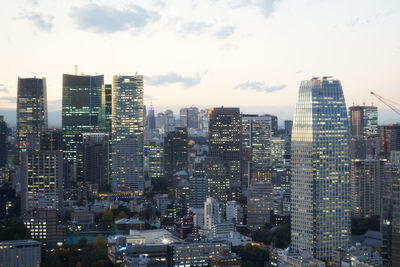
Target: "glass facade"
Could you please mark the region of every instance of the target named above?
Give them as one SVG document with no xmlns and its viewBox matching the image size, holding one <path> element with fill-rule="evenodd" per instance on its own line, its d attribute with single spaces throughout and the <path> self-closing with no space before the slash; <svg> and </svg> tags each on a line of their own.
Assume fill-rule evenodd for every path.
<svg viewBox="0 0 400 267">
<path fill-rule="evenodd" d="M 349 127 L 345 101 L 340 81 L 331 79 L 327 77 L 323 77 L 301 82 L 294 118 L 292 137 L 292 157 L 291 162 L 292 166 L 291 211 L 291 238 L 293 251 L 310 251 L 317 259 L 331 260 L 334 249 L 345 248 L 349 245 L 351 208 L 350 193 L 350 170 Z"/>
<path fill-rule="evenodd" d="M 241 137 L 242 131 L 242 119 L 239 108 L 226 108 L 222 107 L 220 108 L 213 108 L 209 110 L 209 138 L 208 142 L 209 146 L 209 151 L 208 155 L 212 157 L 218 157 L 223 163 L 223 165 L 228 165 L 229 178 L 227 182 L 230 189 L 230 195 L 228 196 L 228 200 L 235 200 L 240 198 L 241 176 L 242 151 L 241 153 L 242 141 Z M 208 175 L 208 181 L 213 178 L 209 175 Z"/>
<path fill-rule="evenodd" d="M 77 148 L 82 142 L 82 134 L 85 133 L 95 132 L 99 126 L 99 115 L 101 110 L 102 100 L 102 86 L 104 82 L 104 75 L 93 76 L 83 75 L 75 75 L 63 74 L 63 88 L 62 111 L 63 148 L 64 152 L 64 159 L 71 163 L 76 162 L 77 156 Z"/>
<path fill-rule="evenodd" d="M 112 191 L 127 192 L 142 194 L 144 189 L 144 167 L 143 154 L 144 132 L 144 115 L 143 92 L 143 76 L 138 75 L 132 76 L 114 76 L 113 81 L 112 90 L 113 94 L 112 99 L 113 104 L 112 108 Z"/>
<path fill-rule="evenodd" d="M 40 137 L 47 128 L 48 124 L 47 109 L 47 103 L 46 80 L 45 78 L 18 78 L 18 87 L 17 110 L 17 144 L 19 149 L 27 148 L 36 150 L 40 150 Z"/>
</svg>

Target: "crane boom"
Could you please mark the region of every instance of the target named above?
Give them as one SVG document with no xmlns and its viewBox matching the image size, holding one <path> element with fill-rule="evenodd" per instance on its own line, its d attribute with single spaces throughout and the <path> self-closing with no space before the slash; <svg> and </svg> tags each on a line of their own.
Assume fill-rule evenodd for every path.
<svg viewBox="0 0 400 267">
<path fill-rule="evenodd" d="M 398 108 L 393 104 L 389 102 L 393 102 L 391 101 L 387 99 L 386 99 L 379 95 L 374 92 L 371 91 L 370 94 L 374 95 L 375 97 L 388 107 L 399 115 L 400 115 L 400 110 L 399 112 Z"/>
</svg>

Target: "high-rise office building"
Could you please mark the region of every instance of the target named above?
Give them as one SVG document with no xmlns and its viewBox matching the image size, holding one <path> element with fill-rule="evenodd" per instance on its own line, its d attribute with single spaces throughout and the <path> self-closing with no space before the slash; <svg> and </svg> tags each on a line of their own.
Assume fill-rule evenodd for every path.
<svg viewBox="0 0 400 267">
<path fill-rule="evenodd" d="M 349 124 L 351 139 L 351 159 L 359 159 L 374 158 L 376 154 L 376 147 L 378 132 L 378 114 L 377 107 L 371 106 L 353 106 L 349 108 Z"/>
<path fill-rule="evenodd" d="M 377 107 L 373 106 L 353 106 L 349 108 L 349 124 L 350 132 L 351 136 L 360 136 L 367 137 L 374 136 L 378 134 L 378 114 Z"/>
<path fill-rule="evenodd" d="M 327 77 L 315 78 L 301 82 L 294 117 L 292 137 L 292 155 L 291 162 L 292 166 L 291 209 L 291 229 L 292 251 L 310 251 L 317 259 L 331 260 L 334 250 L 338 248 L 345 248 L 349 245 L 351 208 L 350 195 L 350 161 L 348 120 L 346 106 L 340 81 Z"/>
<path fill-rule="evenodd" d="M 99 126 L 102 131 L 109 134 L 109 136 L 111 136 L 112 122 L 112 85 L 110 84 L 103 84 L 101 90 L 102 90 L 101 97 L 101 108 L 99 122 Z"/>
<path fill-rule="evenodd" d="M 22 152 L 22 181 L 21 185 L 22 191 L 22 210 L 25 211 L 42 208 L 43 209 L 54 209 L 58 210 L 62 207 L 63 191 L 63 156 L 62 151 L 35 151 L 31 150 Z"/>
<path fill-rule="evenodd" d="M 159 179 L 164 177 L 164 147 L 163 143 L 155 142 L 150 142 L 148 150 L 148 175 L 150 179 Z"/>
<path fill-rule="evenodd" d="M 242 146 L 241 132 L 242 134 L 242 120 L 239 108 L 228 108 L 222 107 L 220 108 L 213 108 L 209 110 L 209 137 L 208 141 L 209 147 L 209 151 L 208 155 L 212 157 L 218 157 L 229 169 L 229 177 L 228 182 L 230 190 L 230 195 L 228 196 L 228 200 L 236 200 L 240 198 L 242 171 L 241 172 L 242 154 L 241 150 Z"/>
<path fill-rule="evenodd" d="M 19 76 L 18 81 L 17 110 L 17 145 L 19 149 L 27 148 L 36 150 L 40 150 L 40 135 L 46 130 L 48 125 L 47 108 L 47 99 L 46 78 L 20 78 Z"/>
<path fill-rule="evenodd" d="M 272 133 L 271 128 L 272 119 L 270 115 L 266 115 L 242 114 L 242 127 L 243 131 L 242 138 L 242 151 L 243 155 L 242 162 L 242 187 L 246 187 L 252 182 L 252 178 L 259 180 L 257 175 L 271 165 L 271 137 Z"/>
<path fill-rule="evenodd" d="M 113 190 L 117 191 L 142 193 L 144 189 L 144 161 L 143 157 L 144 127 L 143 115 L 144 111 L 143 96 L 143 75 L 134 75 L 132 76 L 114 76 L 113 78 L 112 132 L 112 180 Z"/>
<path fill-rule="evenodd" d="M 190 129 L 198 129 L 199 127 L 199 111 L 197 107 L 190 107 L 188 108 L 184 108 L 180 109 L 180 120 L 181 120 L 183 124 L 182 126 L 187 128 Z"/>
<path fill-rule="evenodd" d="M 164 174 L 168 182 L 168 186 L 174 187 L 178 184 L 174 180 L 174 173 L 181 171 L 188 171 L 188 136 L 186 128 L 177 127 L 175 131 L 168 132 L 168 133 L 164 139 Z"/>
<path fill-rule="evenodd" d="M 256 165 L 263 166 L 269 166 L 271 163 L 270 159 L 271 141 L 271 122 L 272 124 L 271 116 L 267 115 L 242 115 L 243 142 L 243 147 L 247 147 L 250 148 L 252 157 L 251 158 L 252 163 Z"/>
<path fill-rule="evenodd" d="M 100 191 L 105 191 L 109 189 L 109 183 L 110 185 L 109 176 L 109 138 L 108 133 L 83 133 L 83 142 L 79 150 L 82 155 L 82 169 L 81 167 L 83 181 L 87 183 L 97 184 Z"/>
<path fill-rule="evenodd" d="M 62 111 L 62 121 L 63 141 L 64 159 L 71 163 L 76 162 L 77 147 L 82 143 L 82 134 L 85 133 L 96 132 L 100 125 L 99 121 L 101 112 L 102 102 L 102 86 L 104 83 L 104 75 L 98 75 L 94 76 L 86 75 L 77 75 L 63 74 L 63 88 Z"/>
<path fill-rule="evenodd" d="M 270 213 L 274 206 L 273 185 L 269 183 L 262 182 L 258 182 L 250 185 L 248 190 L 247 201 L 247 227 L 251 229 L 258 229 L 265 226 L 265 224 L 270 222 Z"/>
<path fill-rule="evenodd" d="M 272 137 L 271 140 L 271 165 L 274 166 L 283 166 L 284 162 L 284 158 L 286 149 L 286 141 L 283 139 L 279 137 Z"/>
<path fill-rule="evenodd" d="M 383 254 L 387 254 L 387 260 L 384 261 L 385 266 L 400 266 L 400 151 L 391 151 L 390 161 L 385 166 L 385 181 L 383 184 L 383 189 L 384 195 L 382 195 L 382 210 L 380 218 L 381 222 L 381 227 L 380 231 L 383 235 L 384 247 Z"/>
<path fill-rule="evenodd" d="M 379 127 L 380 145 L 380 155 L 388 160 L 392 151 L 399 151 L 400 149 L 400 124 L 391 124 L 389 125 L 383 125 Z"/>
<path fill-rule="evenodd" d="M 370 217 L 374 215 L 380 216 L 381 212 L 382 204 L 381 200 L 384 194 L 383 187 L 386 160 L 368 159 L 361 160 L 353 159 L 351 166 L 351 192 L 352 214 L 356 217 Z"/>
<path fill-rule="evenodd" d="M 189 196 L 190 196 L 189 200 L 190 200 L 189 206 L 192 208 L 203 208 L 207 195 L 207 181 L 203 164 L 200 164 L 196 165 L 192 175 L 189 180 L 190 184 L 190 191 Z"/>
<path fill-rule="evenodd" d="M 208 137 L 208 110 L 201 110 L 199 114 L 199 126 L 203 136 L 206 137 Z"/>
<path fill-rule="evenodd" d="M 207 196 L 213 197 L 219 201 L 224 202 L 232 200 L 232 195 L 237 191 L 231 191 L 236 189 L 231 187 L 231 177 L 229 174 L 229 163 L 225 162 L 219 157 L 212 157 L 208 156 L 205 161 L 205 169 L 206 167 L 205 173 L 207 188 Z"/>
<path fill-rule="evenodd" d="M 291 136 L 292 132 L 293 125 L 293 121 L 291 120 L 285 120 L 284 123 L 285 134 Z"/>
<path fill-rule="evenodd" d="M 40 144 L 40 150 L 62 150 L 62 133 L 61 129 L 48 129 L 41 135 Z"/>
<path fill-rule="evenodd" d="M 7 163 L 8 148 L 7 131 L 8 128 L 3 116 L 0 116 L 0 168 L 4 167 Z"/>
<path fill-rule="evenodd" d="M 269 117 L 270 117 L 271 123 L 271 132 L 272 136 L 276 136 L 278 133 L 278 117 L 276 115 L 266 114 L 262 116 Z"/>
</svg>

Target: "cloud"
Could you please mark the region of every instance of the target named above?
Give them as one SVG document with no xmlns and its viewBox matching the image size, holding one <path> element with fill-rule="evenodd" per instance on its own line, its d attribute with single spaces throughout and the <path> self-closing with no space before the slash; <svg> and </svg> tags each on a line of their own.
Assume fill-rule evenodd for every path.
<svg viewBox="0 0 400 267">
<path fill-rule="evenodd" d="M 216 31 L 214 35 L 218 38 L 221 39 L 225 39 L 231 36 L 235 32 L 236 28 L 237 27 L 231 26 L 224 26 L 226 27 L 221 27 L 218 29 Z"/>
<path fill-rule="evenodd" d="M 282 0 L 224 0 L 222 1 L 226 1 L 227 5 L 232 8 L 236 8 L 251 7 L 259 9 L 263 15 L 267 18 L 273 14 L 275 12 L 277 3 L 278 3 Z M 213 0 L 213 2 L 219 1 L 217 0 Z"/>
<path fill-rule="evenodd" d="M 133 4 L 122 9 L 118 9 L 110 6 L 103 6 L 95 4 L 88 4 L 82 7 L 72 7 L 70 11 L 70 15 L 81 30 L 89 30 L 98 33 L 110 33 L 132 29 L 141 30 L 152 21 L 158 20 L 160 17 L 158 13 L 152 12 Z"/>
<path fill-rule="evenodd" d="M 285 87 L 286 89 L 286 85 L 282 84 L 280 85 L 267 85 L 265 82 L 261 81 L 249 81 L 245 82 L 238 85 L 233 89 L 240 90 L 249 90 L 259 92 L 268 92 L 266 93 L 283 90 Z"/>
<path fill-rule="evenodd" d="M 169 72 L 168 74 L 164 75 L 158 75 L 147 77 L 146 78 L 145 82 L 149 84 L 149 85 L 158 86 L 169 84 L 180 84 L 187 88 L 195 86 L 199 84 L 201 80 L 201 77 L 198 73 L 196 76 L 192 77 L 186 77 L 178 74 L 174 72 Z"/>
<path fill-rule="evenodd" d="M 207 28 L 211 27 L 211 25 L 201 21 L 194 21 L 190 22 L 185 22 L 180 24 L 179 28 L 179 32 L 183 34 L 198 34 L 204 32 Z"/>
<path fill-rule="evenodd" d="M 0 108 L 3 109 L 15 109 L 16 102 L 16 97 L 8 96 L 4 96 L 6 97 L 0 97 Z"/>
<path fill-rule="evenodd" d="M 5 87 L 5 85 L 4 84 L 0 84 L 0 93 L 6 93 L 10 91 Z"/>
<path fill-rule="evenodd" d="M 26 19 L 33 23 L 38 29 L 43 31 L 50 32 L 52 29 L 54 25 L 53 23 L 54 17 L 52 16 L 46 16 L 40 13 L 36 12 L 31 12 L 31 13 L 23 15 L 22 18 Z"/>
<path fill-rule="evenodd" d="M 282 0 L 257 0 L 255 4 L 260 10 L 263 15 L 267 18 L 272 15 L 275 11 L 277 3 L 281 1 Z"/>
</svg>

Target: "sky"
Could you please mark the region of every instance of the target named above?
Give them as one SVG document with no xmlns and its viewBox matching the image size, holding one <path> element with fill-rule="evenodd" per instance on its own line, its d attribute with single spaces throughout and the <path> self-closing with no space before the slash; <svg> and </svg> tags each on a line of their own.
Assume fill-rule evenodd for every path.
<svg viewBox="0 0 400 267">
<path fill-rule="evenodd" d="M 341 80 L 347 104 L 376 104 L 381 111 L 379 115 L 381 124 L 400 121 L 399 116 L 370 95 L 372 91 L 400 103 L 400 0 L 169 0 L 112 0 L 15 0 L 3 2 L 0 11 L 0 114 L 4 113 L 9 121 L 15 120 L 17 77 L 46 77 L 50 123 L 59 126 L 62 94 L 62 73 L 74 73 L 74 64 L 83 74 L 104 74 L 106 82 L 111 83 L 112 75 L 119 74 L 131 75 L 137 73 L 145 76 L 144 85 L 145 105 L 153 104 L 157 112 L 170 108 L 176 111 L 183 106 L 197 106 L 201 107 L 228 106 L 240 107 L 243 112 L 278 114 L 281 121 L 292 117 L 301 80 L 330 75 Z"/>
</svg>

